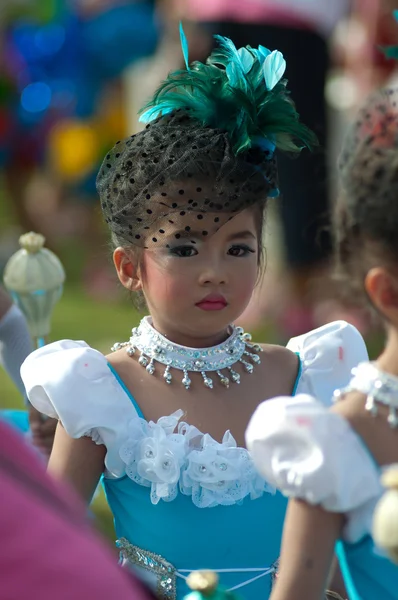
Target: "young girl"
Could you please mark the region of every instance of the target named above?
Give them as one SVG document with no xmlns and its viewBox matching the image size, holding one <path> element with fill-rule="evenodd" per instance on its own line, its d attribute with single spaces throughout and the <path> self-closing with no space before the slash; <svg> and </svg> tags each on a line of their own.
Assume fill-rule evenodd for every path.
<svg viewBox="0 0 398 600">
<path fill-rule="evenodd" d="M 340 321 L 292 341 L 288 349 L 270 345 L 257 345 L 233 323 L 247 305 L 257 281 L 261 262 L 263 217 L 268 197 L 277 194 L 275 149 L 297 153 L 303 145 L 312 146 L 315 138 L 301 123 L 281 79 L 285 65 L 281 53 L 261 47 L 236 49 L 229 39 L 219 38 L 220 46 L 206 62 L 189 65 L 187 45 L 182 31 L 186 70 L 170 74 L 147 106 L 142 118 L 149 122 L 145 130 L 116 145 L 106 157 L 97 179 L 101 205 L 114 242 L 114 261 L 120 281 L 129 290 L 143 294 L 149 312 L 125 343 L 117 343 L 108 357 L 80 342 L 65 340 L 38 350 L 23 365 L 22 374 L 31 402 L 43 412 L 60 420 L 50 464 L 51 472 L 68 480 L 88 501 L 102 473 L 108 501 L 114 515 L 119 549 L 125 562 L 142 570 L 163 598 L 181 598 L 187 590 L 185 579 L 194 568 L 217 570 L 222 585 L 230 589 L 242 588 L 247 599 L 268 597 L 278 555 L 286 501 L 257 474 L 244 446 L 244 431 L 252 412 L 263 399 L 282 394 L 310 391 L 329 402 L 333 389 L 348 382 L 351 367 L 367 357 L 363 340 L 354 328 Z"/>
<path fill-rule="evenodd" d="M 301 394 L 293 398 L 278 398 L 261 405 L 254 414 L 246 434 L 247 444 L 261 473 L 288 496 L 294 498 L 289 505 L 284 531 L 279 579 L 271 600 L 289 600 L 294 597 L 310 600 L 319 600 L 325 587 L 336 540 L 337 552 L 350 600 L 396 600 L 398 591 L 398 570 L 380 550 L 375 548 L 371 536 L 372 517 L 375 505 L 382 494 L 380 472 L 389 464 L 398 462 L 398 322 L 398 245 L 397 238 L 398 216 L 398 88 L 379 91 L 368 100 L 352 130 L 343 153 L 341 168 L 344 195 L 336 209 L 336 229 L 337 251 L 341 268 L 357 292 L 364 293 L 386 324 L 387 340 L 384 351 L 377 361 L 361 363 L 354 371 L 348 387 L 335 393 L 336 403 L 333 409 L 327 410 L 317 398 Z"/>
</svg>

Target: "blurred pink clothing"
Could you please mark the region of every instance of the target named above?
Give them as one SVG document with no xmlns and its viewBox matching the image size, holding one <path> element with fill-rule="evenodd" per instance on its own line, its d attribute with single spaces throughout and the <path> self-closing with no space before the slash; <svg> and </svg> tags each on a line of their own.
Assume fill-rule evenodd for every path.
<svg viewBox="0 0 398 600">
<path fill-rule="evenodd" d="M 332 30 L 338 22 L 347 12 L 350 4 L 349 0 L 176 0 L 185 17 L 194 21 L 205 22 L 225 22 L 235 21 L 241 23 L 264 23 L 288 27 L 294 27 L 314 30 L 325 36 L 329 35 Z"/>
<path fill-rule="evenodd" d="M 86 509 L 67 489 L 52 480 L 20 436 L 0 420 L 0 596 L 2 600 L 88 600 L 92 599 L 99 600 L 149 600 L 150 596 L 140 584 L 118 566 L 117 559 L 92 532 L 86 522 Z"/>
</svg>

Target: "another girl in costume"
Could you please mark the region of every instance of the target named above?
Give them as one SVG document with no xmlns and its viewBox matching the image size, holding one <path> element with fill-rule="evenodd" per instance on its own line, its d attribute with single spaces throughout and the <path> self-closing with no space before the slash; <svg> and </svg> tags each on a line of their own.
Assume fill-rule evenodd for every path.
<svg viewBox="0 0 398 600">
<path fill-rule="evenodd" d="M 23 364 L 22 375 L 31 402 L 41 411 L 60 419 L 50 466 L 53 473 L 69 480 L 88 501 L 102 473 L 108 501 L 114 515 L 119 547 L 124 561 L 143 572 L 163 598 L 180 598 L 187 590 L 185 579 L 192 570 L 206 568 L 219 572 L 222 587 L 241 590 L 247 599 L 268 598 L 278 556 L 286 501 L 257 474 L 244 444 L 244 432 L 250 416 L 261 401 L 274 395 L 311 391 L 328 402 L 334 389 L 348 382 L 351 367 L 367 357 L 364 341 L 354 328 L 341 321 L 290 341 L 289 348 L 252 344 L 250 336 L 232 324 L 248 304 L 261 267 L 263 219 L 268 197 L 277 195 L 276 149 L 297 154 L 303 146 L 313 147 L 316 139 L 300 121 L 282 79 L 285 63 L 281 54 L 262 47 L 237 49 L 228 38 L 218 38 L 219 46 L 205 64 L 188 62 L 188 45 L 181 29 L 186 69 L 170 74 L 141 114 L 147 129 L 117 144 L 104 160 L 97 182 L 102 209 L 114 243 L 114 261 L 120 281 L 127 289 L 143 295 L 149 312 L 126 342 L 116 343 L 109 357 L 79 341 L 64 340 L 38 350 Z"/>
<path fill-rule="evenodd" d="M 338 557 L 350 600 L 397 599 L 398 568 L 375 546 L 371 535 L 373 511 L 383 491 L 379 476 L 386 466 L 398 462 L 398 241 L 398 88 L 379 91 L 368 99 L 350 133 L 341 160 L 343 195 L 336 209 L 336 244 L 340 267 L 356 294 L 364 293 L 385 323 L 387 334 L 385 349 L 376 362 L 362 362 L 354 371 L 349 385 L 335 393 L 335 407 L 326 409 L 323 398 L 308 394 L 273 399 L 261 405 L 253 416 L 246 435 L 247 444 L 261 475 L 292 499 L 287 512 L 280 565 L 280 577 L 271 600 L 289 600 L 294 597 L 319 600 L 325 587 L 336 541 Z"/>
</svg>

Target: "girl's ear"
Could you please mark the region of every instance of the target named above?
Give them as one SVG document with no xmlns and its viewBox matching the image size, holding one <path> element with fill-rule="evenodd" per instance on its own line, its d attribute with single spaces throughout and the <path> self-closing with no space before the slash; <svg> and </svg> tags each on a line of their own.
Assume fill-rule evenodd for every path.
<svg viewBox="0 0 398 600">
<path fill-rule="evenodd" d="M 134 261 L 134 256 L 132 252 L 120 247 L 119 247 L 114 250 L 113 257 L 114 264 L 117 272 L 118 277 L 123 286 L 130 291 L 137 291 L 142 290 L 142 284 L 138 262 Z"/>
<path fill-rule="evenodd" d="M 375 267 L 368 272 L 365 279 L 365 288 L 370 300 L 381 315 L 384 315 L 389 322 L 394 324 L 398 323 L 398 281 L 397 276 L 392 274 L 390 271 L 383 267 Z"/>
</svg>

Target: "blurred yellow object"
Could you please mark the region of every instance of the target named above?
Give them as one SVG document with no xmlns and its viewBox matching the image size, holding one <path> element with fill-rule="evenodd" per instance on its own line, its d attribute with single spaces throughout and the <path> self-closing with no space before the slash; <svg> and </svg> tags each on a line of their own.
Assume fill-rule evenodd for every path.
<svg viewBox="0 0 398 600">
<path fill-rule="evenodd" d="M 392 561 L 398 564 L 398 466 L 396 463 L 383 473 L 381 480 L 382 484 L 387 490 L 379 501 L 374 512 L 373 525 L 373 536 L 376 544 L 386 552 Z"/>
<path fill-rule="evenodd" d="M 84 178 L 95 168 L 98 159 L 99 141 L 97 133 L 92 125 L 78 121 L 68 121 L 59 124 L 53 128 L 50 134 L 49 143 L 49 155 L 51 163 L 56 173 L 65 180 L 69 182 L 74 182 Z"/>
<path fill-rule="evenodd" d="M 192 591 L 196 591 L 201 593 L 205 597 L 210 596 L 216 591 L 219 581 L 218 575 L 215 572 L 203 570 L 204 571 L 195 571 L 191 573 L 187 578 L 187 585 Z"/>
</svg>

